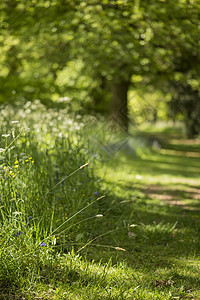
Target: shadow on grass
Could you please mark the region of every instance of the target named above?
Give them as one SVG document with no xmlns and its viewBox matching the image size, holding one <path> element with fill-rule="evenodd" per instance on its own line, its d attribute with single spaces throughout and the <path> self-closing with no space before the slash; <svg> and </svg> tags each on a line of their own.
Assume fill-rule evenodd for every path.
<svg viewBox="0 0 200 300">
<path fill-rule="evenodd" d="M 198 288 L 200 283 L 199 279 L 198 256 L 200 252 L 200 243 L 199 239 L 200 229 L 200 217 L 199 213 L 200 207 L 200 183 L 199 179 L 200 169 L 200 157 L 189 157 L 163 154 L 157 153 L 150 153 L 133 160 L 131 156 L 120 154 L 117 159 L 109 162 L 107 168 L 111 174 L 107 180 L 111 195 L 105 201 L 113 203 L 105 216 L 107 218 L 105 231 L 117 226 L 122 229 L 99 240 L 96 244 L 85 250 L 85 254 L 87 258 L 91 258 L 97 261 L 103 257 L 103 261 L 112 257 L 114 263 L 125 260 L 127 265 L 140 271 L 143 276 L 151 276 L 155 277 L 155 273 L 161 269 L 165 269 L 167 278 L 173 278 L 174 284 L 180 285 L 184 284 L 186 289 Z M 120 247 L 126 251 L 118 251 L 111 249 L 98 247 L 98 244 L 103 244 L 115 247 Z M 141 174 L 141 180 L 138 181 L 135 174 Z M 192 150 L 188 145 L 187 152 Z M 168 178 L 162 181 L 163 176 Z M 131 227 L 130 224 L 135 224 L 135 227 Z M 187 275 L 184 275 L 185 270 L 187 270 Z M 187 150 L 183 146 L 182 150 Z M 192 261 L 195 265 L 190 265 Z M 154 284 L 152 280 L 152 289 Z M 117 177 L 121 178 L 117 181 Z"/>
<path fill-rule="evenodd" d="M 41 265 L 40 276 L 41 283 L 47 286 L 52 285 L 54 289 L 59 285 L 63 284 L 65 291 L 67 286 L 75 290 L 79 289 L 80 294 L 85 293 L 85 299 L 90 292 L 86 293 L 84 289 L 92 286 L 94 291 L 99 289 L 99 299 L 128 299 L 123 294 L 111 297 L 109 293 L 105 294 L 104 290 L 109 291 L 112 286 L 126 290 L 132 287 L 140 286 L 140 290 L 148 290 L 153 293 L 154 291 L 173 290 L 175 295 L 181 296 L 184 292 L 186 296 L 194 290 L 198 291 L 200 285 L 198 261 L 200 250 L 199 236 L 200 232 L 200 216 L 198 211 L 200 207 L 199 175 L 200 171 L 199 158 L 162 154 L 158 152 L 134 159 L 121 153 L 115 160 L 109 162 L 106 167 L 111 176 L 105 179 L 105 190 L 107 195 L 99 204 L 100 211 L 105 216 L 92 224 L 87 226 L 85 235 L 91 243 L 80 252 L 85 261 L 82 265 L 81 259 L 72 261 L 69 267 L 62 264 L 54 265 L 50 268 L 46 265 Z M 101 261 L 101 266 L 108 262 L 112 257 L 112 263 L 117 268 L 122 261 L 127 266 L 122 277 L 121 273 L 113 273 L 115 268 L 110 264 L 111 268 L 106 270 L 100 266 L 99 261 Z M 74 246 L 75 254 L 85 243 Z M 55 293 L 52 289 L 47 293 L 49 297 Z M 140 182 L 136 178 L 136 173 L 142 176 Z M 138 294 L 137 299 L 148 299 L 143 297 Z M 183 205 L 172 203 L 180 200 Z M 167 177 L 165 181 L 161 179 Z"/>
<path fill-rule="evenodd" d="M 195 177 L 195 178 L 199 177 L 200 171 L 200 159 L 198 160 L 194 158 L 187 158 L 183 157 L 183 158 L 173 156 L 173 162 L 168 160 L 172 157 L 165 155 L 159 156 L 159 160 L 154 160 L 158 157 L 155 154 L 150 160 L 148 157 L 142 158 L 138 158 L 133 162 L 132 163 L 134 166 L 134 171 L 141 174 L 144 174 L 156 176 L 164 175 L 173 176 L 178 176 L 187 178 L 188 177 Z M 130 161 L 125 162 L 124 160 L 120 162 L 123 164 L 127 164 L 127 167 L 130 166 Z"/>
</svg>

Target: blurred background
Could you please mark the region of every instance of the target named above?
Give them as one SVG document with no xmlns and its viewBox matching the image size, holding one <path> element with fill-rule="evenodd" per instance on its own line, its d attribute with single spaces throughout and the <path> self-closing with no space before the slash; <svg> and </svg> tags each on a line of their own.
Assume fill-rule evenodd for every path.
<svg viewBox="0 0 200 300">
<path fill-rule="evenodd" d="M 16 0 L 1 0 L 0 5 L 1 14 L 0 19 L 0 104 L 2 108 L 7 103 L 17 108 L 24 106 L 29 101 L 40 100 L 47 108 L 66 109 L 69 113 L 81 116 L 88 114 L 99 116 L 111 116 L 114 121 L 118 123 L 123 130 L 127 131 L 130 124 L 137 126 L 146 122 L 155 123 L 159 121 L 174 122 L 184 122 L 188 138 L 197 138 L 200 132 L 200 98 L 199 94 L 200 60 L 200 2 L 195 0 L 158 0 L 154 1 L 126 0 L 28 0 L 24 1 Z"/>
</svg>

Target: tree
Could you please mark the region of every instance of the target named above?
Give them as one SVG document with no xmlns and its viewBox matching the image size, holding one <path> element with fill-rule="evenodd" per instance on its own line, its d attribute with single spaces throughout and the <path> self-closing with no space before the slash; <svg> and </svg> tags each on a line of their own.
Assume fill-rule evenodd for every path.
<svg viewBox="0 0 200 300">
<path fill-rule="evenodd" d="M 186 125 L 187 132 L 187 136 L 190 138 L 195 138 L 199 135 L 200 131 L 200 95 L 198 90 L 196 89 L 192 89 L 191 85 L 187 83 L 178 81 L 179 82 L 173 82 L 173 86 L 174 90 L 172 101 L 170 103 L 170 107 L 172 114 L 173 114 L 175 118 L 177 115 L 181 115 Z"/>
<path fill-rule="evenodd" d="M 179 71 L 179 61 L 183 62 L 185 57 L 190 70 L 195 67 L 191 60 L 190 54 L 193 53 L 193 57 L 197 57 L 199 53 L 199 27 L 196 26 L 199 24 L 199 4 L 196 2 L 191 4 L 190 1 L 133 1 L 102 1 L 92 0 L 88 2 L 81 1 L 78 5 L 75 16 L 79 25 L 75 34 L 75 43 L 78 50 L 76 55 L 80 55 L 85 63 L 86 70 L 92 74 L 98 74 L 103 77 L 109 82 L 111 97 L 111 113 L 118 122 L 123 124 L 126 130 L 128 127 L 127 93 L 132 83 L 131 81 L 132 75 L 141 75 L 143 78 L 143 85 L 153 85 L 157 88 L 161 89 L 164 81 L 164 88 L 178 72 L 184 72 L 184 70 Z"/>
<path fill-rule="evenodd" d="M 51 1 L 36 1 L 28 0 L 24 2 L 15 0 L 2 0 L 0 4 L 1 16 L 2 16 L 1 29 L 2 36 L 1 45 L 1 66 L 4 71 L 0 75 L 2 97 L 1 101 L 16 100 L 41 98 L 49 101 L 51 95 L 56 92 L 59 92 L 55 82 L 57 76 L 57 72 L 65 66 L 69 55 L 69 48 L 70 40 L 66 38 L 68 29 L 67 26 L 70 25 L 70 15 L 73 11 L 73 5 L 72 1 Z"/>
<path fill-rule="evenodd" d="M 109 107 L 112 117 L 128 131 L 128 116 L 127 93 L 132 86 L 136 87 L 137 83 L 133 82 L 134 74 L 142 77 L 141 85 L 145 86 L 150 85 L 159 90 L 169 89 L 172 81 L 177 81 L 177 77 L 183 76 L 186 80 L 199 78 L 199 71 L 196 63 L 200 57 L 199 48 L 199 18 L 200 6 L 199 1 L 179 0 L 160 0 L 156 1 L 150 0 L 90 0 L 86 1 L 78 0 L 29 0 L 25 2 L 14 0 L 2 0 L 0 6 L 2 13 L 2 30 L 4 38 L 2 50 L 2 65 L 5 72 L 0 74 L 0 79 L 3 83 L 8 82 L 12 85 L 2 90 L 3 94 L 15 99 L 40 97 L 47 102 L 51 94 L 57 98 L 65 92 L 65 87 L 59 86 L 57 78 L 72 62 L 82 63 L 81 75 L 85 74 L 85 80 L 90 77 L 95 83 L 82 85 L 100 106 L 101 96 L 110 99 Z M 15 53 L 10 56 L 11 50 Z"/>
</svg>

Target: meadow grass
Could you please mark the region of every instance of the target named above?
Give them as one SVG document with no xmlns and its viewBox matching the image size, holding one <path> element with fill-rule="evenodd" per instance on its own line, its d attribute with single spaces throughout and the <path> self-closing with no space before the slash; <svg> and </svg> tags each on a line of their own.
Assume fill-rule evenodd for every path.
<svg viewBox="0 0 200 300">
<path fill-rule="evenodd" d="M 0 287 L 7 288 L 21 280 L 21 274 L 26 270 L 38 273 L 35 263 L 30 263 L 34 257 L 38 259 L 40 251 L 45 247 L 51 252 L 58 248 L 64 252 L 73 247 L 73 242 L 80 242 L 88 239 L 86 227 L 93 226 L 99 214 L 98 197 L 99 193 L 98 188 L 98 183 L 93 172 L 94 162 L 90 161 L 90 166 L 87 162 L 89 158 L 86 146 L 82 143 L 80 133 L 82 124 L 79 120 L 73 121 L 62 116 L 62 112 L 58 113 L 48 110 L 38 102 L 33 104 L 29 103 L 23 109 L 17 110 L 7 107 L 2 111 L 1 122 L 1 173 L 0 177 L 1 183 L 0 190 L 1 204 L 0 208 L 1 230 L 0 236 L 1 244 L 1 262 Z"/>
<path fill-rule="evenodd" d="M 163 299 L 200 299 L 199 260 L 200 243 L 199 238 L 200 226 L 199 207 L 199 184 L 200 158 L 190 153 L 198 153 L 199 145 L 196 141 L 195 146 L 190 147 L 189 141 L 184 139 L 184 132 L 177 130 L 144 130 L 127 137 L 112 140 L 113 134 L 104 135 L 105 126 L 101 124 L 97 131 L 88 130 L 88 123 L 92 129 L 94 118 L 69 118 L 66 111 L 48 110 L 38 102 L 27 104 L 19 110 L 6 107 L 2 110 L 1 123 L 2 132 L 1 145 L 1 154 L 0 251 L 0 299 Z M 155 148 L 155 139 L 160 146 Z"/>
</svg>

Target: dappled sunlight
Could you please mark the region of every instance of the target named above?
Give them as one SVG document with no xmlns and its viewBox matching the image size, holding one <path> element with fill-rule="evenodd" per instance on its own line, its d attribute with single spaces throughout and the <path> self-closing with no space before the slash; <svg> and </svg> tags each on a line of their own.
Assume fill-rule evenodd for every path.
<svg viewBox="0 0 200 300">
<path fill-rule="evenodd" d="M 198 152 L 189 152 L 173 150 L 167 149 L 168 150 L 164 149 L 161 149 L 160 152 L 161 154 L 165 154 L 173 156 L 173 155 L 187 157 L 200 157 L 200 153 Z"/>
<path fill-rule="evenodd" d="M 197 145 L 199 148 L 200 144 L 200 139 L 184 139 L 178 138 L 180 139 L 170 139 L 170 142 L 173 146 L 175 143 L 175 145 L 179 144 L 186 145 L 190 145 L 191 147 L 195 147 Z"/>
<path fill-rule="evenodd" d="M 200 299 L 199 259 L 200 249 L 200 80 L 200 49 L 199 45 L 200 27 L 200 2 L 193 0 L 161 0 L 157 1 L 127 0 L 0 0 L 1 23 L 0 50 L 0 261 L 0 300 L 29 300 L 34 299 L 51 300 L 145 300 Z"/>
<path fill-rule="evenodd" d="M 185 209 L 196 210 L 200 210 L 200 201 L 194 201 L 196 200 L 200 200 L 200 189 L 188 187 L 184 187 L 182 186 L 180 187 L 176 185 L 166 186 L 161 186 L 159 185 L 155 186 L 151 185 L 146 187 L 143 191 L 146 195 L 152 199 L 155 199 L 163 201 L 171 205 L 179 205 L 183 208 Z"/>
<path fill-rule="evenodd" d="M 8 182 L 12 185 L 12 190 L 6 195 L 2 192 L 2 198 L 7 206 L 1 208 L 2 214 L 10 202 L 7 199 L 18 204 L 21 198 L 21 208 L 8 207 L 15 223 L 8 233 L 12 239 L 14 251 L 13 262 L 19 259 L 17 267 L 20 273 L 21 263 L 35 266 L 29 271 L 36 278 L 37 292 L 33 288 L 29 293 L 34 297 L 58 299 L 62 297 L 70 299 L 88 298 L 91 294 L 103 299 L 145 299 L 160 296 L 165 288 L 170 299 L 171 295 L 191 294 L 190 289 L 194 290 L 194 295 L 198 293 L 199 280 L 197 275 L 198 267 L 195 269 L 182 262 L 191 258 L 197 261 L 195 254 L 200 250 L 199 235 L 200 183 L 198 157 L 181 157 L 177 155 L 162 154 L 159 149 L 148 147 L 142 142 L 138 142 L 137 149 L 126 147 L 104 159 L 104 153 L 91 151 L 84 133 L 84 127 L 89 119 L 73 121 L 69 118 L 65 119 L 65 110 L 59 115 L 52 110 L 48 111 L 41 105 L 42 115 L 40 119 L 35 110 L 40 103 L 27 104 L 30 111 L 21 123 L 31 129 L 16 141 L 13 151 L 17 151 L 14 156 L 3 157 L 2 180 L 4 187 L 9 187 Z M 22 209 L 30 212 L 29 216 L 19 214 Z M 23 251 L 19 254 L 19 245 L 23 240 L 24 246 Z M 59 124 L 54 123 L 54 116 L 59 117 Z M 12 136 L 7 134 L 4 138 L 9 140 Z M 5 148 L 2 143 L 1 153 L 5 152 Z M 20 129 L 17 122 L 15 134 Z M 5 257 L 11 259 L 9 250 Z M 12 279 L 12 271 L 7 276 Z M 45 123 L 46 118 L 49 122 L 48 127 Z M 35 250 L 39 255 L 34 257 Z M 22 285 L 26 280 L 22 277 Z M 15 114 L 19 119 L 19 112 Z M 25 147 L 26 153 L 21 150 Z M 29 255 L 30 249 L 33 257 Z"/>
</svg>

